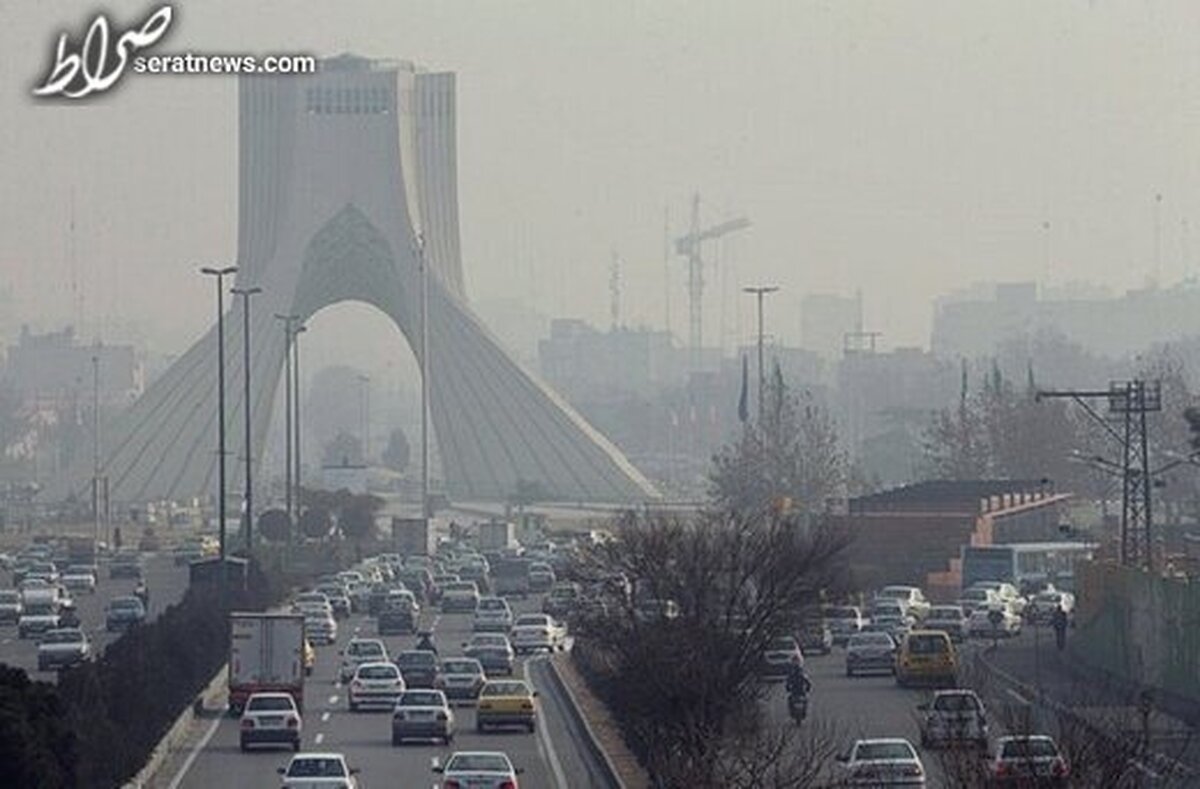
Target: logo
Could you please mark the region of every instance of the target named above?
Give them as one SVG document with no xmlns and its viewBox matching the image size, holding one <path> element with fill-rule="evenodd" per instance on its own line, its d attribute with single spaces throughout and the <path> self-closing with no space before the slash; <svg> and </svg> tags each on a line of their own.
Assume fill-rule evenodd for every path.
<svg viewBox="0 0 1200 789">
<path fill-rule="evenodd" d="M 33 90 L 34 95 L 40 97 L 62 96 L 68 99 L 79 99 L 109 90 L 120 80 L 130 63 L 132 54 L 156 44 L 166 34 L 173 18 L 173 6 L 163 5 L 153 12 L 138 26 L 123 33 L 113 41 L 114 34 L 105 15 L 101 13 L 94 18 L 77 50 L 73 50 L 69 36 L 65 31 L 58 38 L 54 63 L 42 84 Z"/>
</svg>

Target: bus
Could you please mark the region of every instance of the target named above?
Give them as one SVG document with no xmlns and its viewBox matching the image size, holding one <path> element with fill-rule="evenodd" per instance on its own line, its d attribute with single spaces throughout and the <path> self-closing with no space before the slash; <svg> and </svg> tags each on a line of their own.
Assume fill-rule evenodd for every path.
<svg viewBox="0 0 1200 789">
<path fill-rule="evenodd" d="M 962 589 L 981 581 L 999 581 L 1011 583 L 1025 594 L 1038 591 L 1050 584 L 1059 590 L 1073 591 L 1074 563 L 1093 559 L 1099 546 L 1095 543 L 1077 542 L 1041 542 L 1037 543 L 1017 543 L 987 546 L 963 546 L 961 553 L 962 563 Z"/>
</svg>

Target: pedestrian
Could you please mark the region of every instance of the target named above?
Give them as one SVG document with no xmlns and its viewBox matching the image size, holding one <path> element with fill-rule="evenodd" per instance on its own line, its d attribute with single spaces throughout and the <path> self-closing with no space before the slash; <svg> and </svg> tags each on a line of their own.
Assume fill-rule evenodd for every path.
<svg viewBox="0 0 1200 789">
<path fill-rule="evenodd" d="M 1065 647 L 1066 631 L 1068 624 L 1068 619 L 1066 611 L 1061 604 L 1055 610 L 1053 617 L 1053 627 L 1055 631 L 1056 641 L 1058 651 L 1063 651 Z"/>
</svg>

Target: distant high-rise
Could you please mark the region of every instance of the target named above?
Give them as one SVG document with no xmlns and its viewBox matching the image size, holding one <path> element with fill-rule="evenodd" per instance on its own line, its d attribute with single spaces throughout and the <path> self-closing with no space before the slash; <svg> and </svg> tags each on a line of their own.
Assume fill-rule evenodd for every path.
<svg viewBox="0 0 1200 789">
<path fill-rule="evenodd" d="M 238 286 L 263 288 L 252 311 L 252 443 L 261 458 L 285 356 L 285 339 L 273 315 L 294 314 L 305 320 L 330 305 L 351 299 L 371 304 L 390 317 L 404 335 L 423 369 L 420 317 L 420 249 L 428 263 L 430 409 L 447 491 L 457 499 L 506 500 L 521 483 L 537 483 L 550 501 L 634 502 L 655 495 L 653 488 L 620 453 L 555 394 L 509 358 L 467 305 L 460 251 L 455 138 L 455 76 L 449 73 L 426 73 L 410 64 L 344 55 L 323 61 L 317 75 L 290 77 L 243 76 L 240 87 Z M 216 396 L 214 379 L 217 333 L 212 330 L 163 374 L 105 436 L 103 473 L 113 482 L 112 498 L 121 501 L 180 498 L 214 491 Z M 236 300 L 226 327 L 228 445 L 243 445 L 241 301 Z M 380 347 L 379 354 L 408 352 L 398 347 Z M 76 474 L 76 485 L 91 472 Z"/>
</svg>

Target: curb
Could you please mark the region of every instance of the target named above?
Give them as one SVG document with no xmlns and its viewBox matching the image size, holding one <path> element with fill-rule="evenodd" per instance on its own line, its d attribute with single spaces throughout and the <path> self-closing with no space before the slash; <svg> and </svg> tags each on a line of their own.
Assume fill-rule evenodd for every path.
<svg viewBox="0 0 1200 789">
<path fill-rule="evenodd" d="M 584 740 L 588 751 L 596 762 L 602 766 L 604 774 L 602 777 L 609 786 L 625 789 L 625 785 L 607 752 L 602 748 L 592 727 L 581 711 L 575 696 L 561 676 L 553 659 L 544 661 L 556 690 L 567 702 L 572 719 L 585 734 Z"/>
<path fill-rule="evenodd" d="M 137 775 L 122 785 L 122 789 L 143 789 L 152 786 L 157 774 L 163 767 L 172 753 L 186 737 L 193 722 L 209 707 L 211 702 L 219 698 L 225 689 L 228 663 L 221 666 L 207 686 L 199 693 L 193 703 L 182 712 L 151 753 L 149 759 Z"/>
</svg>

